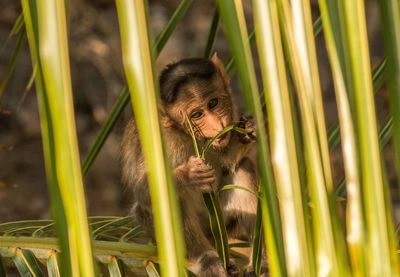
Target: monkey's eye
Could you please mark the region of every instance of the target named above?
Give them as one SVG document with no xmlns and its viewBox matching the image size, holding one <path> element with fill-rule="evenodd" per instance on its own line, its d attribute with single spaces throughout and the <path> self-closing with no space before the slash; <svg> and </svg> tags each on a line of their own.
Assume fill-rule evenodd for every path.
<svg viewBox="0 0 400 277">
<path fill-rule="evenodd" d="M 194 111 L 196 112 L 191 113 L 190 117 L 193 119 L 197 119 L 201 117 L 203 114 L 203 113 L 199 111 Z"/>
<path fill-rule="evenodd" d="M 211 99 L 208 103 L 208 108 L 211 109 L 215 108 L 218 104 L 218 99 L 216 98 Z"/>
</svg>

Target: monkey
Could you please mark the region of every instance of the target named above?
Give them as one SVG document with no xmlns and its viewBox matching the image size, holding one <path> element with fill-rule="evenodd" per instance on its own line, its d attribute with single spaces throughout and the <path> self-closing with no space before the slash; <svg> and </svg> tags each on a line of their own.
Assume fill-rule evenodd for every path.
<svg viewBox="0 0 400 277">
<path fill-rule="evenodd" d="M 253 119 L 248 117 L 239 117 L 233 99 L 228 75 L 221 60 L 214 54 L 211 59 L 199 58 L 189 58 L 167 65 L 159 76 L 160 100 L 159 107 L 160 119 L 167 155 L 170 162 L 182 219 L 183 230 L 188 259 L 192 262 L 190 270 L 198 276 L 206 277 L 235 275 L 239 273 L 234 269 L 227 273 L 213 245 L 213 238 L 210 229 L 207 210 L 203 200 L 202 193 L 216 191 L 226 184 L 235 184 L 251 190 L 254 194 L 238 189 L 227 190 L 220 192 L 220 201 L 229 238 L 251 238 L 256 218 L 259 177 L 257 166 L 256 129 Z M 133 118 L 127 125 L 123 134 L 121 151 L 122 171 L 122 182 L 133 190 L 133 201 L 132 214 L 141 225 L 146 227 L 149 234 L 154 238 L 154 231 L 150 197 L 147 181 L 147 171 L 136 126 Z M 204 159 L 196 157 L 191 135 L 187 126 L 187 119 L 193 127 L 196 140 L 201 145 L 226 127 L 233 124 L 246 130 L 246 134 L 229 132 L 214 140 Z M 250 262 L 247 269 L 248 276 L 252 276 L 252 266 Z"/>
</svg>

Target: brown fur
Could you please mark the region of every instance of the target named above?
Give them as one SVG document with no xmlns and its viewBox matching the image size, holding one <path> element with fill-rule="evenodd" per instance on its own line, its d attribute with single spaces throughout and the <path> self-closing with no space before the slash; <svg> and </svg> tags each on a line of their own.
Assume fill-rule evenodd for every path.
<svg viewBox="0 0 400 277">
<path fill-rule="evenodd" d="M 238 123 L 238 118 L 229 87 L 229 80 L 220 60 L 214 55 L 212 62 L 217 70 L 213 77 L 208 80 L 191 81 L 181 86 L 174 102 L 161 104 L 161 119 L 166 146 L 166 151 L 173 170 L 173 174 L 180 203 L 184 233 L 188 257 L 194 264 L 192 268 L 198 276 L 227 276 L 227 272 L 223 268 L 215 250 L 212 245 L 213 240 L 209 226 L 208 214 L 203 202 L 202 193 L 218 189 L 225 185 L 232 184 L 243 186 L 257 193 L 259 178 L 257 173 L 254 125 L 251 120 L 246 119 L 241 121 L 241 127 L 245 127 L 252 136 L 247 136 L 247 141 L 243 140 L 244 136 L 231 132 L 221 140 L 217 140 L 206 156 L 205 161 L 195 157 L 194 148 L 184 120 L 189 117 L 194 128 L 196 137 L 200 144 L 213 136 L 228 125 Z M 127 125 L 124 135 L 122 145 L 122 164 L 123 182 L 133 189 L 133 205 L 132 212 L 138 221 L 148 228 L 148 232 L 154 237 L 153 222 L 145 161 L 140 146 L 139 138 L 135 124 L 133 120 Z M 250 193 L 242 190 L 227 190 L 220 193 L 220 199 L 229 233 L 231 237 L 251 237 L 257 208 L 257 197 Z M 201 117 L 191 117 L 196 111 L 200 111 Z M 211 99 L 218 99 L 218 104 L 214 106 Z"/>
</svg>

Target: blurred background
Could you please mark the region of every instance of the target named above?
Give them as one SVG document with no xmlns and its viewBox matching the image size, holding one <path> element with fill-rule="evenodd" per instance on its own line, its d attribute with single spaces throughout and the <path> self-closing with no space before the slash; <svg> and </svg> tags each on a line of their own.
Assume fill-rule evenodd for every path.
<svg viewBox="0 0 400 277">
<path fill-rule="evenodd" d="M 125 83 L 122 66 L 120 40 L 114 0 L 69 0 L 69 19 L 70 59 L 76 121 L 81 160 L 84 159 L 98 132 Z M 28 219 L 50 218 L 49 205 L 45 176 L 38 111 L 34 87 L 26 89 L 33 72 L 26 40 L 14 72 L 0 99 L 0 222 Z M 119 146 L 124 125 L 131 116 L 129 105 L 124 115 L 118 122 L 85 179 L 86 196 L 89 215 L 127 215 L 130 207 L 130 192 L 120 182 Z M 157 60 L 157 67 L 160 71 L 166 64 L 187 57 L 202 56 L 215 7 L 214 0 L 194 0 L 182 22 L 178 26 Z M 21 11 L 19 1 L 9 0 L 0 0 L 0 81 L 4 76 L 13 50 L 17 43 L 17 37 L 9 37 L 12 27 Z M 322 33 L 317 38 L 317 43 L 324 96 L 327 126 L 331 126 L 337 117 L 335 102 L 329 68 L 326 60 Z M 382 41 L 379 29 L 379 11 L 375 1 L 367 1 L 367 13 L 368 27 L 373 67 L 382 60 Z M 180 1 L 176 0 L 155 0 L 149 2 L 151 28 L 153 37 L 160 33 Z M 225 63 L 230 55 L 222 28 L 220 28 L 214 48 Z M 388 113 L 387 95 L 384 90 L 376 101 L 379 118 L 384 119 Z M 389 170 L 389 179 L 391 184 L 395 183 L 391 145 L 385 151 L 385 156 Z M 336 181 L 340 180 L 343 174 L 340 164 L 340 148 L 332 154 L 332 160 L 338 165 L 333 169 Z M 251 1 L 243 1 L 247 15 L 251 18 Z M 239 99 L 238 83 L 233 78 L 233 89 Z M 314 15 L 318 16 L 317 0 L 312 0 Z M 248 21 L 248 27 L 252 30 L 252 22 Z"/>
</svg>

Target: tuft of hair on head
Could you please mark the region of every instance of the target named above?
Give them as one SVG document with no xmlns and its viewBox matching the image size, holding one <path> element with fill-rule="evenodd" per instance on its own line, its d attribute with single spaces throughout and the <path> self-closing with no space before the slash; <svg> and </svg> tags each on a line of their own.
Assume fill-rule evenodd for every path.
<svg viewBox="0 0 400 277">
<path fill-rule="evenodd" d="M 180 88 L 184 85 L 188 83 L 193 81 L 204 80 L 211 80 L 218 71 L 213 62 L 207 59 L 203 58 L 187 58 L 174 63 L 168 64 L 165 69 L 161 72 L 159 80 L 160 86 L 160 91 L 161 99 L 164 103 L 169 104 L 174 103 L 177 99 Z"/>
</svg>

